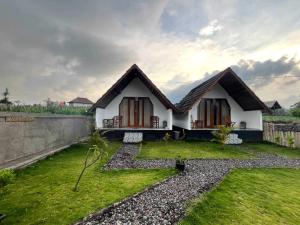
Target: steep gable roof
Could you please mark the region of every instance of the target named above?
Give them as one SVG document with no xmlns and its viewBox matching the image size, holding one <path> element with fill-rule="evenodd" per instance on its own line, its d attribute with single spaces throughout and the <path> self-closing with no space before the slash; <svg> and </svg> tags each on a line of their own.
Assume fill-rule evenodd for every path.
<svg viewBox="0 0 300 225">
<path fill-rule="evenodd" d="M 143 83 L 153 94 L 153 95 L 157 97 L 166 108 L 176 110 L 175 106 L 170 102 L 167 98 L 154 84 L 139 67 L 135 64 L 130 67 L 122 77 L 103 95 L 90 109 L 90 111 L 94 111 L 97 107 L 101 108 L 105 108 L 116 96 L 120 94 L 125 87 L 135 78 L 136 78 L 140 79 Z"/>
<path fill-rule="evenodd" d="M 73 103 L 88 104 L 93 104 L 93 102 L 86 98 L 78 97 L 74 99 L 69 102 L 69 103 Z"/>
<path fill-rule="evenodd" d="M 202 96 L 213 88 L 216 84 L 220 84 L 235 101 L 240 105 L 242 109 L 246 111 L 255 110 L 266 110 L 267 112 L 271 112 L 268 108 L 240 78 L 236 74 L 230 67 L 217 74 L 193 89 L 176 105 L 178 111 L 183 112 L 190 110 L 193 106 Z"/>
<path fill-rule="evenodd" d="M 264 102 L 266 106 L 270 109 L 281 109 L 282 108 L 278 102 L 279 101 L 274 100 L 272 101 L 268 101 Z"/>
</svg>

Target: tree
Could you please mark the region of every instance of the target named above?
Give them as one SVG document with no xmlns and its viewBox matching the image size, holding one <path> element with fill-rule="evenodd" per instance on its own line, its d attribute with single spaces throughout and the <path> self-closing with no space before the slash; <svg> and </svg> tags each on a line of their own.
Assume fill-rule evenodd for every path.
<svg viewBox="0 0 300 225">
<path fill-rule="evenodd" d="M 221 126 L 220 125 L 218 130 L 212 131 L 212 135 L 215 137 L 210 141 L 214 141 L 217 142 L 221 144 L 221 148 L 224 149 L 224 147 L 229 136 L 229 135 L 233 129 L 232 127 Z"/>
<path fill-rule="evenodd" d="M 300 101 L 295 103 L 290 107 L 293 108 L 300 108 Z"/>
<path fill-rule="evenodd" d="M 4 98 L 0 100 L 0 103 L 7 104 L 12 104 L 9 100 L 8 98 L 9 94 L 8 88 L 7 87 L 3 93 Z"/>
<path fill-rule="evenodd" d="M 82 170 L 73 189 L 74 191 L 78 191 L 78 189 L 79 183 L 82 177 L 86 170 L 87 169 L 93 165 L 98 161 L 105 155 L 107 155 L 107 149 L 108 143 L 107 139 L 103 136 L 107 131 L 105 131 L 101 133 L 97 130 L 92 133 L 90 140 L 89 147 L 84 161 Z"/>
</svg>

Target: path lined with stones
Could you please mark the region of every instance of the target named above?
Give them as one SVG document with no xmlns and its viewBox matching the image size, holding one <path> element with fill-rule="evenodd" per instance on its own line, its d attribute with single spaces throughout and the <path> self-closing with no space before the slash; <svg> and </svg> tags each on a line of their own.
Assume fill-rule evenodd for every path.
<svg viewBox="0 0 300 225">
<path fill-rule="evenodd" d="M 186 160 L 186 172 L 174 176 L 154 186 L 139 194 L 90 216 L 83 221 L 78 223 L 82 225 L 111 224 L 124 224 L 128 225 L 145 224 L 175 224 L 184 215 L 188 201 L 209 190 L 216 185 L 234 168 L 272 168 L 277 167 L 300 168 L 300 160 L 289 160 L 264 153 L 260 159 L 248 160 L 231 159 L 221 160 Z M 128 145 L 123 146 L 112 158 L 106 166 L 106 169 L 141 168 L 173 168 L 175 165 L 175 160 L 133 160 L 139 151 L 139 145 Z"/>
</svg>

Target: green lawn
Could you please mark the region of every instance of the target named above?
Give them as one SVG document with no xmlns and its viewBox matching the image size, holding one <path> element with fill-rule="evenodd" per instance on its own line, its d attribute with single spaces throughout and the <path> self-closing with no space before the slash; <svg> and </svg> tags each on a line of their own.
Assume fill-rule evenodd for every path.
<svg viewBox="0 0 300 225">
<path fill-rule="evenodd" d="M 167 177 L 175 173 L 175 170 L 130 170 L 101 172 L 99 167 L 104 164 L 107 158 L 97 165 L 90 168 L 82 179 L 80 186 L 79 192 L 73 192 L 72 190 L 81 168 L 85 153 L 87 149 L 87 145 L 76 145 L 34 165 L 18 172 L 16 180 L 12 183 L 0 190 L 0 212 L 5 213 L 8 217 L 0 224 L 5 224 L 9 225 L 14 224 L 55 224 L 59 225 L 72 223 L 87 215 L 135 193 L 141 191 L 146 187 Z M 111 143 L 109 151 L 109 157 L 119 148 L 120 143 Z"/>
<path fill-rule="evenodd" d="M 287 147 L 281 146 L 278 145 L 265 142 L 263 143 L 249 143 L 245 144 L 245 148 L 247 148 L 250 150 L 248 151 L 257 152 L 261 152 L 270 153 L 287 158 L 294 159 L 300 159 L 300 149 L 298 148 L 292 149 Z"/>
<path fill-rule="evenodd" d="M 300 117 L 290 116 L 263 116 L 263 120 L 267 122 L 293 122 L 300 123 Z"/>
<path fill-rule="evenodd" d="M 140 153 L 137 158 L 140 159 L 146 159 L 175 158 L 180 157 L 185 159 L 198 158 L 240 158 L 244 159 L 249 158 L 255 158 L 257 153 L 262 152 L 266 152 L 271 153 L 289 158 L 300 158 L 300 149 L 291 149 L 273 144 L 265 143 L 247 143 L 240 145 L 226 145 L 224 150 L 221 149 L 219 144 L 211 142 L 191 141 L 172 141 L 167 143 L 161 142 L 147 142 L 143 143 L 142 149 Z"/>
<path fill-rule="evenodd" d="M 218 224 L 227 225 L 250 225 L 254 224 L 261 225 L 273 225 L 280 224 L 291 225 L 300 224 L 300 197 L 299 193 L 300 187 L 300 170 L 292 169 L 254 169 L 252 170 L 238 170 L 227 176 L 220 186 L 215 189 L 193 204 L 191 206 L 186 217 L 181 221 L 180 225 L 220 225 Z"/>
</svg>

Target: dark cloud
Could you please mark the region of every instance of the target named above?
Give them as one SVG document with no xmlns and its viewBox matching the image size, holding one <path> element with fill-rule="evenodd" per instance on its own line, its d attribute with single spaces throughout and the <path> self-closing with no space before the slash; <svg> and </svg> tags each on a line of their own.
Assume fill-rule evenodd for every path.
<svg viewBox="0 0 300 225">
<path fill-rule="evenodd" d="M 11 90 L 12 98 L 24 100 L 28 102 L 36 102 L 48 97 L 64 99 L 63 92 L 72 90 L 75 96 L 83 87 L 88 88 L 86 78 L 95 78 L 99 80 L 111 79 L 111 76 L 116 76 L 120 70 L 123 70 L 132 64 L 136 55 L 134 50 L 129 49 L 125 46 L 118 44 L 116 39 L 109 38 L 105 35 L 102 36 L 97 33 L 85 32 L 82 26 L 86 26 L 86 24 L 76 24 L 66 23 L 70 17 L 66 16 L 69 12 L 75 16 L 82 10 L 82 1 L 77 2 L 80 5 L 72 5 L 71 9 L 69 4 L 68 9 L 61 0 L 51 4 L 56 4 L 51 13 L 51 8 L 47 11 L 42 11 L 42 4 L 50 4 L 49 2 L 44 2 L 40 1 L 34 5 L 32 1 L 21 2 L 7 1 L 0 1 L 0 25 L 1 29 L 0 36 L 0 76 L 1 80 L 0 85 L 1 89 L 7 87 Z M 105 21 L 105 17 L 101 18 L 101 13 L 98 17 L 99 24 L 106 24 L 105 34 L 108 34 L 110 20 Z M 57 8 L 59 4 L 62 7 L 59 12 L 54 12 Z M 63 13 L 65 9 L 65 16 L 66 20 L 63 20 Z M 99 83 L 99 87 L 103 87 L 104 83 Z M 87 11 L 85 15 L 87 19 Z"/>
<path fill-rule="evenodd" d="M 286 80 L 283 84 L 285 86 L 291 85 L 294 81 L 300 80 L 300 71 L 298 67 L 300 65 L 300 61 L 293 58 L 288 58 L 285 56 L 277 60 L 267 60 L 262 62 L 251 60 L 240 60 L 237 65 L 231 65 L 231 68 L 250 86 L 255 90 L 273 82 L 275 79 L 287 76 L 295 79 L 290 80 Z M 203 82 L 219 72 L 220 71 L 213 71 L 215 72 L 205 74 L 203 79 L 181 85 L 175 89 L 168 92 L 167 95 L 174 103 L 179 102 L 190 90 Z M 173 80 L 169 80 L 170 83 L 174 82 Z"/>
<path fill-rule="evenodd" d="M 289 59 L 288 57 L 284 56 L 277 60 L 267 60 L 262 62 L 251 60 L 240 60 L 237 65 L 232 65 L 231 68 L 243 79 L 248 83 L 253 86 L 257 88 L 267 84 L 274 78 L 287 75 L 292 76 L 300 76 L 300 71 L 297 66 L 300 62 L 294 58 Z"/>
</svg>

